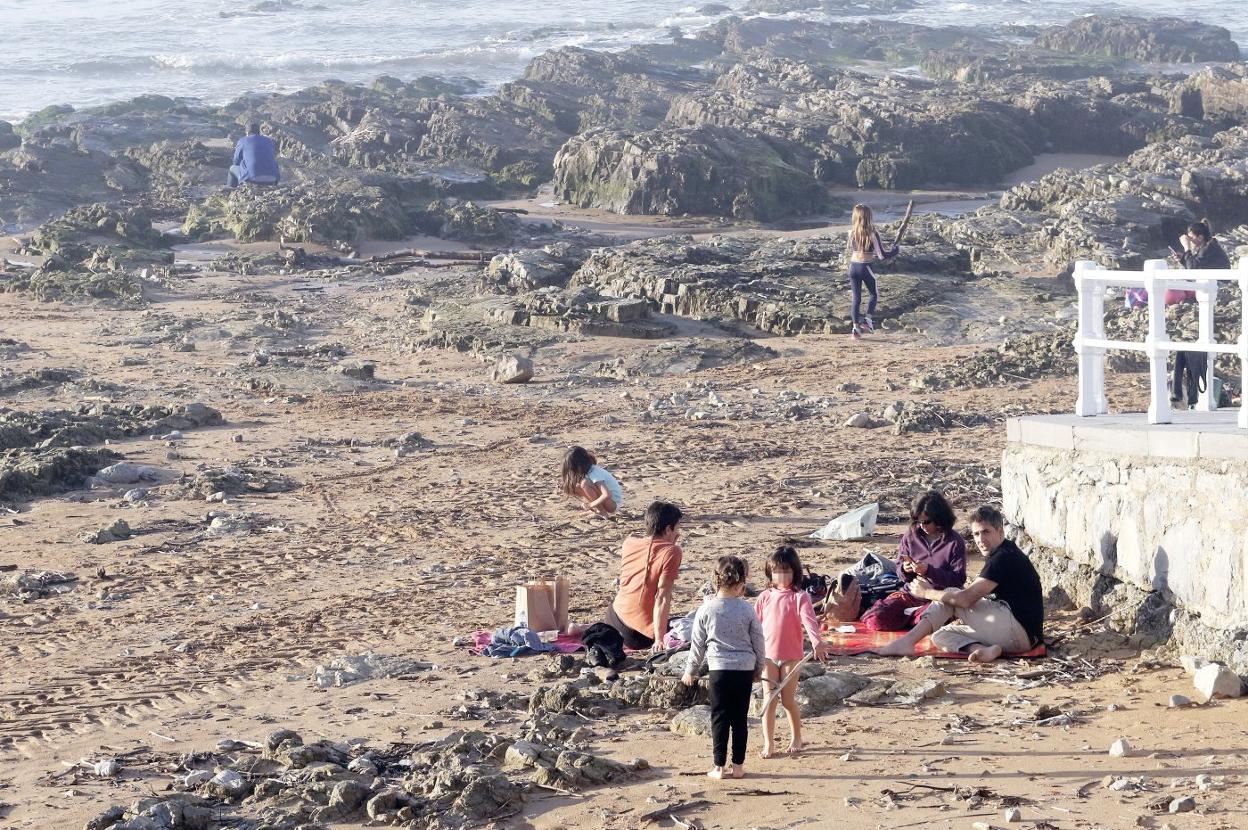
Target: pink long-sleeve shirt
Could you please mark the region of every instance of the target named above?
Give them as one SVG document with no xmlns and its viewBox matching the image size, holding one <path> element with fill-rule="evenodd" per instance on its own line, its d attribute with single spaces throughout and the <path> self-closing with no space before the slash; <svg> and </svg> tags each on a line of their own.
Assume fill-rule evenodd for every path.
<svg viewBox="0 0 1248 830">
<path fill-rule="evenodd" d="M 813 644 L 822 641 L 819 624 L 814 611 L 812 600 L 806 591 L 769 588 L 760 594 L 754 607 L 762 627 L 767 658 L 776 661 L 800 660 L 803 656 L 803 628 Z"/>
</svg>

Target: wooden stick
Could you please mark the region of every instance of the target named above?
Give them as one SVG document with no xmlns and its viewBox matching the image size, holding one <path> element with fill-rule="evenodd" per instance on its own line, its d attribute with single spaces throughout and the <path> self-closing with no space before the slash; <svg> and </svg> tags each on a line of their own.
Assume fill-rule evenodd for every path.
<svg viewBox="0 0 1248 830">
<path fill-rule="evenodd" d="M 915 203 L 912 199 L 908 203 L 904 217 L 893 242 L 893 247 L 898 246 L 910 222 Z"/>
<path fill-rule="evenodd" d="M 781 693 L 784 687 L 799 674 L 802 666 L 814 657 L 813 652 L 804 657 L 780 682 L 764 699 L 763 708 L 764 713 L 771 704 Z"/>
<path fill-rule="evenodd" d="M 704 799 L 698 799 L 669 805 L 640 816 L 639 820 L 644 823 L 652 822 L 664 818 L 669 818 L 676 813 L 711 806 L 711 802 Z M 700 776 L 705 773 L 695 773 Z"/>
</svg>

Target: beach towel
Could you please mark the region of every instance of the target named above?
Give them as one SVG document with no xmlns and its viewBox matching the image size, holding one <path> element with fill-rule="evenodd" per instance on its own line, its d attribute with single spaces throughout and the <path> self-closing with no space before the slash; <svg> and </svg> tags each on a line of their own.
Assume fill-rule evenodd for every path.
<svg viewBox="0 0 1248 830">
<path fill-rule="evenodd" d="M 875 649 L 901 638 L 907 632 L 901 631 L 871 631 L 859 624 L 854 624 L 855 631 L 851 633 L 841 633 L 834 628 L 824 632 L 824 638 L 830 647 L 830 653 L 843 656 L 849 656 L 870 653 Z M 918 643 L 914 656 L 930 656 L 938 658 L 966 659 L 967 654 L 958 652 L 947 652 L 936 649 L 929 636 Z M 1046 656 L 1046 650 L 1043 643 L 1028 651 L 1020 654 L 1006 654 L 1002 657 L 1015 658 L 1042 658 Z M 851 624 L 845 624 L 837 627 L 847 627 Z"/>
<path fill-rule="evenodd" d="M 518 630 L 504 627 L 496 632 L 481 629 L 472 633 L 473 643 L 470 649 L 472 654 L 496 657 L 503 656 L 521 656 L 540 653 L 572 653 L 582 649 L 580 634 L 562 634 L 552 642 L 542 644 L 539 639 L 535 649 L 527 636 L 522 644 L 511 635 Z"/>
</svg>

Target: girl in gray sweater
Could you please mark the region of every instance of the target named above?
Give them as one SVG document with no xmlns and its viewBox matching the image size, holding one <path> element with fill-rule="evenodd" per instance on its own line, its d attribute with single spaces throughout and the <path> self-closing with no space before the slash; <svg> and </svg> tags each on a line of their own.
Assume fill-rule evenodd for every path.
<svg viewBox="0 0 1248 830">
<path fill-rule="evenodd" d="M 714 580 L 717 591 L 716 596 L 704 602 L 695 617 L 690 652 L 682 681 L 688 686 L 693 686 L 705 660 L 709 666 L 709 692 L 711 711 L 714 767 L 707 773 L 710 778 L 743 778 L 748 735 L 747 718 L 753 684 L 760 679 L 764 664 L 764 641 L 761 626 L 752 606 L 744 600 L 748 567 L 740 557 L 728 555 L 717 558 Z M 730 733 L 732 746 L 732 764 L 730 773 L 727 766 Z"/>
</svg>

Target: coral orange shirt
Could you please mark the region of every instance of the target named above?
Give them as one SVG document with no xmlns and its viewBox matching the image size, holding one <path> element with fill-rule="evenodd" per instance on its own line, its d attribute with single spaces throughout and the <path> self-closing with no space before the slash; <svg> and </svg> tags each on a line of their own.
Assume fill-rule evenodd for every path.
<svg viewBox="0 0 1248 830">
<path fill-rule="evenodd" d="M 803 627 L 813 643 L 822 642 L 819 626 L 810 596 L 806 591 L 769 588 L 760 594 L 755 605 L 755 610 L 763 629 L 766 657 L 775 661 L 801 660 L 803 656 Z"/>
<path fill-rule="evenodd" d="M 635 631 L 652 638 L 657 637 L 653 630 L 653 615 L 659 584 L 663 581 L 675 583 L 683 555 L 680 547 L 670 542 L 642 537 L 630 537 L 622 544 L 619 589 L 612 606 L 620 620 Z"/>
</svg>

